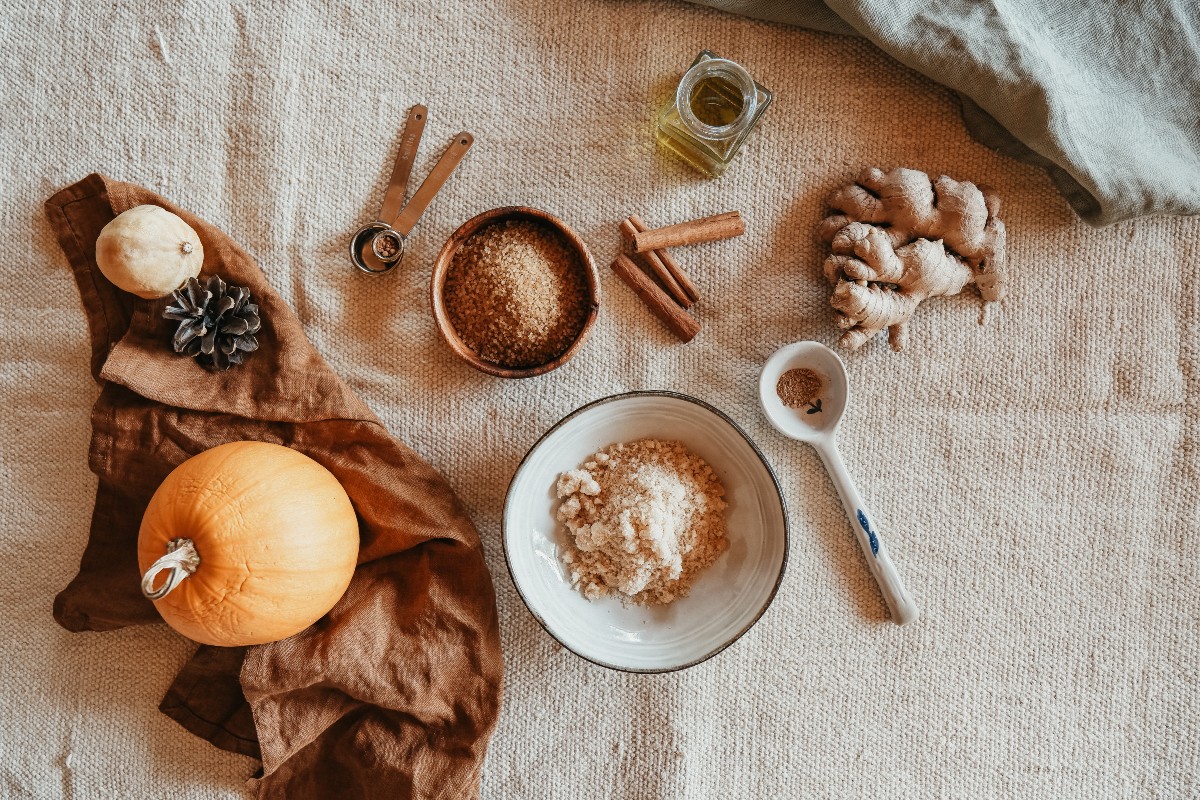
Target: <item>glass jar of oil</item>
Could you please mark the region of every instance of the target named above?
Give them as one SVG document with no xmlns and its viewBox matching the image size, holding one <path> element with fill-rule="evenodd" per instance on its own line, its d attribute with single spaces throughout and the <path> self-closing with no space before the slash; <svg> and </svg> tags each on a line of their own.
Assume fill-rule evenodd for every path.
<svg viewBox="0 0 1200 800">
<path fill-rule="evenodd" d="M 699 54 L 679 83 L 675 96 L 659 114 L 657 124 L 657 138 L 660 144 L 710 177 L 717 177 L 723 173 L 772 100 L 773 94 L 755 81 L 744 67 L 705 50 Z"/>
</svg>

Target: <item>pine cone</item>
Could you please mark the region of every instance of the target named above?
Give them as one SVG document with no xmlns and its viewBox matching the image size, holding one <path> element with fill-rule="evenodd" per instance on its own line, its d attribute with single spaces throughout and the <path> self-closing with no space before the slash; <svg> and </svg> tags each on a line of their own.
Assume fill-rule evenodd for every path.
<svg viewBox="0 0 1200 800">
<path fill-rule="evenodd" d="M 205 368 L 216 371 L 225 371 L 232 365 L 242 363 L 246 354 L 259 348 L 254 334 L 262 328 L 257 305 L 250 302 L 250 293 L 246 287 L 228 286 L 219 276 L 209 277 L 206 288 L 194 277 L 172 294 L 174 304 L 167 307 L 163 314 L 164 318 L 180 321 L 173 338 L 173 347 L 176 352 L 195 357 Z"/>
</svg>

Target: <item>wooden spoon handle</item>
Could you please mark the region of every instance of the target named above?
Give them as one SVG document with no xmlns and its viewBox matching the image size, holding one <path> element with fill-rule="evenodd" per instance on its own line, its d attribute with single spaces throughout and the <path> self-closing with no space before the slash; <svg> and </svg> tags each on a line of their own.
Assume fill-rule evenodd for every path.
<svg viewBox="0 0 1200 800">
<path fill-rule="evenodd" d="M 379 221 L 388 224 L 397 217 L 404 203 L 410 176 L 428 114 L 428 108 L 423 105 L 415 105 L 410 111 L 404 126 L 400 147 L 389 181 L 382 208 L 379 215 Z"/>
<path fill-rule="evenodd" d="M 409 202 L 400 213 L 392 227 L 402 235 L 407 236 L 438 192 L 448 179 L 473 144 L 473 136 L 465 131 L 455 135 L 454 140 L 447 149 Z"/>
</svg>

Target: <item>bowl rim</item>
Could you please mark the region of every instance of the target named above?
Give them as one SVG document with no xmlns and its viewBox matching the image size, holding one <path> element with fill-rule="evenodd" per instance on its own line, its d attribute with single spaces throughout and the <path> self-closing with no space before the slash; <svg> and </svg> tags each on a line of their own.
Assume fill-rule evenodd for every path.
<svg viewBox="0 0 1200 800">
<path fill-rule="evenodd" d="M 790 554 L 791 536 L 789 509 L 778 477 L 766 456 L 746 431 L 727 414 L 709 403 L 687 394 L 669 390 L 635 390 L 603 397 L 587 403 L 570 412 L 553 425 L 528 449 L 515 470 L 506 490 L 504 506 L 501 517 L 501 535 L 506 566 L 511 580 L 526 608 L 545 631 L 564 648 L 583 660 L 616 671 L 639 674 L 659 674 L 680 671 L 695 666 L 716 656 L 740 639 L 758 622 L 775 600 L 787 570 Z M 530 602 L 513 572 L 508 531 L 508 513 L 514 483 L 531 456 L 551 434 L 573 418 L 595 407 L 628 398 L 647 396 L 664 397 L 686 401 L 710 411 L 733 428 L 753 450 L 767 471 L 779 500 L 783 521 L 783 552 L 778 574 L 768 596 L 752 618 L 735 634 L 720 645 L 699 657 L 681 665 L 659 668 L 634 668 L 617 665 L 580 653 L 558 637 Z"/>
<path fill-rule="evenodd" d="M 430 279 L 429 298 L 435 325 L 443 339 L 455 354 L 477 370 L 501 378 L 516 379 L 533 377 L 547 373 L 567 363 L 581 348 L 587 340 L 598 315 L 600 300 L 600 280 L 591 252 L 580 236 L 562 220 L 546 211 L 523 205 L 514 205 L 489 209 L 473 216 L 457 228 L 445 242 L 434 263 Z M 485 360 L 462 341 L 450 320 L 443 296 L 444 284 L 454 256 L 465 242 L 482 228 L 511 218 L 533 219 L 546 224 L 562 233 L 577 251 L 583 266 L 588 289 L 588 313 L 578 334 L 572 343 L 556 358 L 543 364 L 526 368 L 510 368 Z"/>
</svg>

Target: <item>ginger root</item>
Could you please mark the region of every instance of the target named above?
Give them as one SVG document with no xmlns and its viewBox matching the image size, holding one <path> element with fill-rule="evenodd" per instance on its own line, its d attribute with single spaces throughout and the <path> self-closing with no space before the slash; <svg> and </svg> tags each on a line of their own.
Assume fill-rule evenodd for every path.
<svg viewBox="0 0 1200 800">
<path fill-rule="evenodd" d="M 908 321 L 921 301 L 931 297 L 958 294 L 966 284 L 975 283 L 985 303 L 1002 299 L 1005 288 L 1005 226 L 998 218 L 999 198 L 969 182 L 956 181 L 944 175 L 932 180 L 921 171 L 899 168 L 886 173 L 872 167 L 864 171 L 855 183 L 836 190 L 827 201 L 833 212 L 822 221 L 818 234 L 832 247 L 824 265 L 824 273 L 835 285 L 831 301 L 839 328 L 845 330 L 839 344 L 848 349 L 856 349 L 887 327 L 892 348 L 900 351 L 906 342 Z"/>
</svg>

